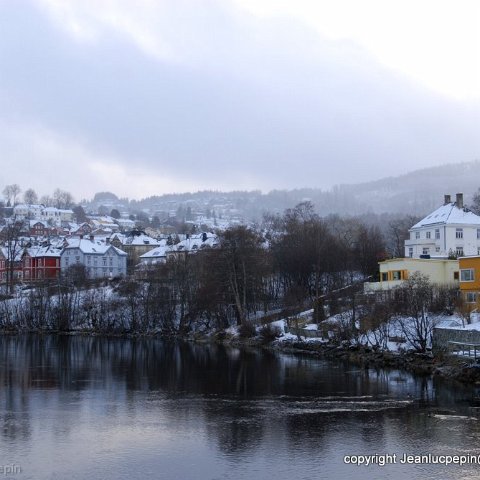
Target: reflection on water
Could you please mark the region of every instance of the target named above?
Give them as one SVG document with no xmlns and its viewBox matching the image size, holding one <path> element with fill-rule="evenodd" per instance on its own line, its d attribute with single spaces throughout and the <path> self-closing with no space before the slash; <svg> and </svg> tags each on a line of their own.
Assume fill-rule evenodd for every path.
<svg viewBox="0 0 480 480">
<path fill-rule="evenodd" d="M 0 465 L 17 464 L 23 470 L 10 478 L 46 479 L 55 478 L 143 479 L 148 478 L 182 479 L 313 478 L 394 478 L 476 478 L 480 466 L 402 465 L 359 467 L 344 464 L 343 455 L 384 453 L 409 454 L 453 454 L 478 453 L 480 432 L 472 390 L 396 371 L 365 369 L 308 357 L 161 341 L 152 339 L 134 340 L 58 336 L 0 336 Z"/>
</svg>

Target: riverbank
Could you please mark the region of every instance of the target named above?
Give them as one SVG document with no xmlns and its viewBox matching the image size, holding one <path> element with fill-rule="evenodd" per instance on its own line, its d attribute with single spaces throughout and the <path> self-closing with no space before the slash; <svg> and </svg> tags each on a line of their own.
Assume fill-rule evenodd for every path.
<svg viewBox="0 0 480 480">
<path fill-rule="evenodd" d="M 244 339 L 236 337 L 228 339 L 214 340 L 227 346 L 259 348 L 286 353 L 311 355 L 319 358 L 334 359 L 351 363 L 363 368 L 389 368 L 402 370 L 419 375 L 436 376 L 456 381 L 469 385 L 480 383 L 480 365 L 467 359 L 439 354 L 410 352 L 400 352 L 380 351 L 369 347 L 358 345 L 341 345 L 329 343 L 295 341 L 291 340 L 266 343 L 257 338 L 250 338 Z"/>
<path fill-rule="evenodd" d="M 23 331 L 7 329 L 0 331 L 0 335 L 9 336 L 26 334 L 43 335 L 77 336 L 134 339 L 155 338 L 184 341 L 203 344 L 216 343 L 229 347 L 246 348 L 253 348 L 293 354 L 311 355 L 315 357 L 348 362 L 363 368 L 388 368 L 402 370 L 419 375 L 436 376 L 457 381 L 469 385 L 480 383 L 480 364 L 463 358 L 431 353 L 381 351 L 368 346 L 344 344 L 340 345 L 329 342 L 311 342 L 295 340 L 279 340 L 268 342 L 259 337 L 243 338 L 239 336 L 195 334 L 182 335 L 176 334 L 167 335 L 156 332 L 141 333 L 117 332 L 97 332 L 89 330 L 62 331 L 54 330 L 45 330 Z"/>
</svg>

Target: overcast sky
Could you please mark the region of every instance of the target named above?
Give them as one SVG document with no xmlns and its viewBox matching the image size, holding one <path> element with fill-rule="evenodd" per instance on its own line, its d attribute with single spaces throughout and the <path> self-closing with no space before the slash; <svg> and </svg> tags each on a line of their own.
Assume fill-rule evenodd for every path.
<svg viewBox="0 0 480 480">
<path fill-rule="evenodd" d="M 446 163 L 480 159 L 480 5 L 479 1 L 407 0 L 326 0 L 117 0 L 1 0 L 0 5 L 0 187 L 14 182 L 47 194 L 57 187 L 71 191 L 78 200 L 105 189 L 134 199 L 154 194 L 210 189 L 224 190 L 311 187 L 327 188 L 340 183 L 354 183 Z"/>
</svg>

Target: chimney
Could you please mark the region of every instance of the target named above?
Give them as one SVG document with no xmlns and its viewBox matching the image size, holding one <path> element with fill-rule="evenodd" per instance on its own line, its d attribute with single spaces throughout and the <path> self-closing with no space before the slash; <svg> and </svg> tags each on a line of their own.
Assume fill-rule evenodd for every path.
<svg viewBox="0 0 480 480">
<path fill-rule="evenodd" d="M 444 204 L 446 205 L 450 203 L 451 203 L 451 196 L 447 194 L 445 194 L 444 197 Z"/>
<path fill-rule="evenodd" d="M 461 209 L 464 207 L 463 200 L 463 193 L 457 193 L 456 196 L 456 206 Z"/>
</svg>

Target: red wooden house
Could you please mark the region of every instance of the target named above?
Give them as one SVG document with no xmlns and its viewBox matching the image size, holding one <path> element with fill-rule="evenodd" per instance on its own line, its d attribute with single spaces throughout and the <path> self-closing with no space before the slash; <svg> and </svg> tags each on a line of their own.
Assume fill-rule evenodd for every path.
<svg viewBox="0 0 480 480">
<path fill-rule="evenodd" d="M 57 247 L 53 247 L 50 245 L 45 247 L 33 247 L 25 250 L 22 257 L 23 275 L 24 281 L 51 280 L 58 278 L 60 275 L 60 257 L 61 249 Z"/>
<path fill-rule="evenodd" d="M 9 255 L 13 255 L 13 253 L 9 253 L 7 247 L 2 247 L 0 250 L 0 283 L 6 283 L 9 272 Z M 22 252 L 20 248 L 16 253 L 14 262 L 13 263 L 13 280 L 17 281 L 22 279 L 23 274 Z"/>
</svg>

